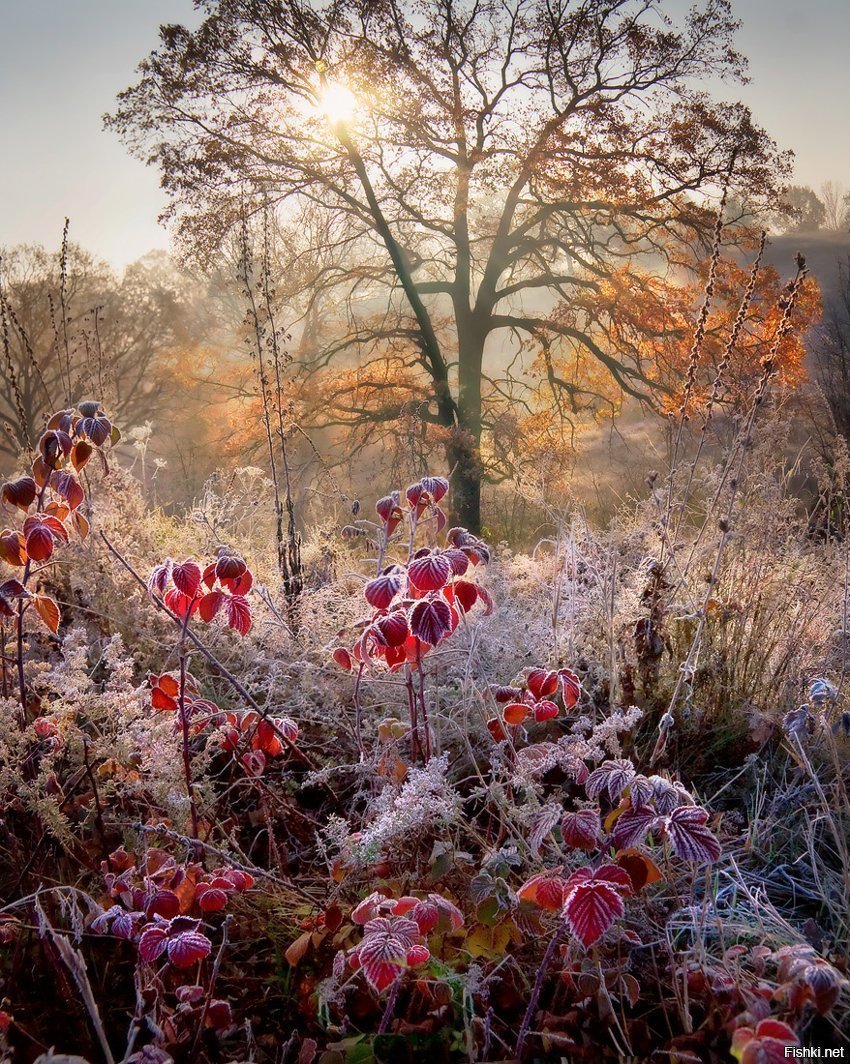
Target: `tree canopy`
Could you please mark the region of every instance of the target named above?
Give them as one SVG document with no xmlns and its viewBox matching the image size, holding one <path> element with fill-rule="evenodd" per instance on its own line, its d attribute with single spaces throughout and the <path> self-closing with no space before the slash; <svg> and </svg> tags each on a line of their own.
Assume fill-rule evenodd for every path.
<svg viewBox="0 0 850 1064">
<path fill-rule="evenodd" d="M 510 474 L 517 450 L 510 441 L 518 431 L 551 455 L 573 416 L 630 395 L 651 402 L 671 381 L 659 368 L 674 339 L 682 351 L 691 340 L 680 297 L 689 271 L 707 250 L 722 189 L 730 202 L 772 206 L 788 164 L 741 103 L 713 102 L 705 90 L 707 79 L 742 80 L 746 62 L 732 45 L 736 24 L 727 0 L 709 0 L 674 27 L 659 0 L 445 0 L 307 3 L 300 0 L 201 0 L 205 18 L 198 29 L 163 26 L 161 46 L 141 64 L 139 82 L 124 92 L 109 122 L 139 154 L 161 169 L 172 217 L 188 250 L 211 255 L 245 212 L 276 211 L 288 258 L 278 289 L 303 330 L 299 363 L 305 379 L 326 369 L 316 406 L 331 424 L 388 432 L 410 410 L 445 452 L 452 473 L 455 517 L 472 528 L 479 527 L 481 480 Z M 740 239 L 732 216 L 729 239 Z"/>
</svg>

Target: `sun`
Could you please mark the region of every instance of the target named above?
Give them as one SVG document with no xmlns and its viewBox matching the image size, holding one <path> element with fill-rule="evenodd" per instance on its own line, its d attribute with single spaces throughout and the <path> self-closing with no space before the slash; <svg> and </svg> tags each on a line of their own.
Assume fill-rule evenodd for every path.
<svg viewBox="0 0 850 1064">
<path fill-rule="evenodd" d="M 344 84 L 331 82 L 324 87 L 321 94 L 319 103 L 322 111 L 328 119 L 334 125 L 350 121 L 353 117 L 357 108 L 358 102 L 353 92 Z"/>
</svg>

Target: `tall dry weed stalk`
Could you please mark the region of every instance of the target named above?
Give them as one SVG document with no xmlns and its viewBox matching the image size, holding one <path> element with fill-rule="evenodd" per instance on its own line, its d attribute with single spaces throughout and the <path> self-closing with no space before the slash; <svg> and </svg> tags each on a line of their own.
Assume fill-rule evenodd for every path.
<svg viewBox="0 0 850 1064">
<path fill-rule="evenodd" d="M 658 736 L 650 762 L 655 764 L 665 751 L 669 734 L 675 723 L 675 712 L 680 696 L 690 690 L 706 624 L 719 576 L 724 554 L 733 530 L 735 508 L 742 482 L 746 459 L 751 446 L 757 416 L 764 404 L 776 372 L 781 345 L 793 325 L 792 314 L 807 272 L 804 259 L 798 257 L 796 277 L 786 286 L 781 305 L 782 314 L 771 346 L 761 363 L 761 373 L 755 386 L 750 406 L 730 453 L 712 506 L 707 513 L 703 528 L 707 527 L 718 503 L 723 485 L 728 481 L 728 496 L 726 504 L 718 519 L 720 534 L 712 568 L 707 580 L 707 587 L 699 610 L 696 628 L 687 657 L 679 668 L 679 673 L 667 710 L 659 722 Z"/>
<path fill-rule="evenodd" d="M 250 341 L 257 370 L 263 414 L 262 419 L 266 439 L 273 490 L 276 522 L 276 547 L 288 622 L 293 632 L 298 631 L 300 603 L 303 586 L 303 568 L 301 560 L 301 538 L 296 526 L 284 409 L 284 355 L 280 346 L 280 333 L 275 320 L 273 291 L 271 279 L 270 245 L 268 212 L 264 213 L 262 259 L 257 277 L 248 223 L 247 212 L 243 211 L 240 238 L 239 275 L 247 305 L 246 315 L 250 331 Z"/>
</svg>

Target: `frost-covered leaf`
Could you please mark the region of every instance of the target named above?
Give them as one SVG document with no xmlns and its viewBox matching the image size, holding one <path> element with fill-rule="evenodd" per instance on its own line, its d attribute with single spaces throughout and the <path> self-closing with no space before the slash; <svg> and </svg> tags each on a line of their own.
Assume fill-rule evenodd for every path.
<svg viewBox="0 0 850 1064">
<path fill-rule="evenodd" d="M 408 574 L 411 584 L 420 591 L 426 592 L 439 590 L 447 584 L 452 574 L 452 567 L 449 559 L 442 554 L 433 553 L 412 562 L 408 568 Z"/>
<path fill-rule="evenodd" d="M 415 604 L 411 612 L 410 621 L 411 633 L 422 642 L 434 646 L 451 630 L 452 622 L 452 615 L 448 603 L 442 598 L 422 599 Z"/>
<path fill-rule="evenodd" d="M 565 894 L 565 881 L 560 868 L 542 872 L 533 876 L 518 890 L 517 895 L 520 900 L 531 902 L 544 909 L 555 911 L 560 910 L 563 906 Z"/>
<path fill-rule="evenodd" d="M 173 582 L 180 592 L 192 599 L 197 595 L 201 581 L 201 567 L 190 558 L 181 563 L 173 565 L 171 574 Z"/>
<path fill-rule="evenodd" d="M 250 603 L 244 596 L 236 595 L 225 596 L 225 609 L 227 617 L 228 626 L 244 637 L 251 630 L 252 621 L 252 615 Z"/>
<path fill-rule="evenodd" d="M 611 837 L 614 845 L 618 850 L 632 847 L 643 841 L 658 818 L 654 810 L 647 807 L 627 808 L 618 817 L 614 825 Z"/>
<path fill-rule="evenodd" d="M 60 619 L 60 611 L 58 606 L 54 599 L 47 595 L 41 594 L 37 594 L 33 596 L 32 601 L 38 615 L 48 628 L 55 634 L 58 630 Z"/>
<path fill-rule="evenodd" d="M 586 850 L 595 849 L 598 845 L 601 827 L 599 814 L 597 810 L 591 809 L 582 809 L 565 813 L 561 821 L 561 828 L 564 844 L 570 847 Z"/>
<path fill-rule="evenodd" d="M 695 863 L 712 863 L 720 857 L 722 850 L 720 844 L 709 828 L 705 826 L 708 819 L 708 811 L 696 806 L 683 806 L 674 810 L 667 819 L 666 829 L 673 851 L 680 859 Z"/>
<path fill-rule="evenodd" d="M 402 575 L 400 571 L 394 569 L 380 575 L 367 583 L 364 589 L 364 595 L 368 603 L 376 609 L 387 609 L 402 586 Z"/>
<path fill-rule="evenodd" d="M 590 773 L 585 785 L 588 796 L 595 799 L 599 797 L 603 792 L 607 792 L 612 801 L 617 801 L 636 774 L 632 763 L 626 759 L 606 760 L 602 765 Z"/>
<path fill-rule="evenodd" d="M 558 689 L 558 676 L 556 672 L 540 668 L 530 670 L 526 681 L 528 689 L 535 701 L 551 697 Z"/>
<path fill-rule="evenodd" d="M 584 868 L 573 874 L 566 882 L 563 910 L 564 917 L 571 932 L 587 947 L 596 942 L 624 912 L 623 895 L 631 892 L 631 883 L 626 872 L 616 866 L 608 865 L 594 871 Z"/>
<path fill-rule="evenodd" d="M 546 805 L 536 813 L 531 823 L 528 843 L 533 856 L 538 857 L 543 840 L 547 837 L 558 822 L 562 814 L 561 806 L 554 804 Z"/>
<path fill-rule="evenodd" d="M 406 614 L 402 610 L 398 610 L 377 620 L 373 627 L 380 641 L 386 646 L 395 647 L 403 645 L 409 634 L 409 627 Z"/>
</svg>

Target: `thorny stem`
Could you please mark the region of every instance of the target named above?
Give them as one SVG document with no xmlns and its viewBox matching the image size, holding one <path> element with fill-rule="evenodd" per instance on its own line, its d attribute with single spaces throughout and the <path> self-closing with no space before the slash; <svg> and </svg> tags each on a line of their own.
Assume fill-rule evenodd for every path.
<svg viewBox="0 0 850 1064">
<path fill-rule="evenodd" d="M 205 1028 L 205 1024 L 221 965 L 223 955 L 228 942 L 228 928 L 233 916 L 229 913 L 224 920 L 222 928 L 222 940 L 215 959 L 204 1001 L 204 1005 L 189 1055 L 190 1060 L 194 1059 L 200 1039 Z"/>
<path fill-rule="evenodd" d="M 290 739 L 269 718 L 269 709 L 261 706 L 233 674 L 198 637 L 191 629 L 187 628 L 185 636 L 209 663 L 214 667 L 219 675 L 233 688 L 246 704 L 256 711 L 261 719 L 266 722 L 289 751 L 298 757 L 313 770 L 317 770 L 317 766 L 305 753 L 297 749 Z M 110 541 L 101 529 L 100 535 L 107 548 L 148 595 L 147 585 L 142 577 Z M 163 612 L 179 625 L 183 623 L 182 619 L 159 599 L 151 597 L 151 601 L 155 607 Z"/>
<path fill-rule="evenodd" d="M 394 984 L 390 992 L 386 1005 L 377 1033 L 382 1034 L 386 1033 L 389 1027 L 395 1008 L 399 992 L 401 981 L 400 977 Z"/>
<path fill-rule="evenodd" d="M 422 716 L 425 739 L 425 759 L 426 763 L 430 761 L 431 755 L 431 745 L 430 726 L 428 716 L 424 684 L 424 675 L 422 666 L 421 649 L 421 645 L 418 637 L 416 642 L 417 650 L 418 694 Z"/>
<path fill-rule="evenodd" d="M 276 387 L 275 400 L 271 405 L 275 409 L 285 487 L 285 506 L 287 517 L 286 569 L 284 587 L 290 619 L 290 627 L 297 629 L 300 598 L 303 588 L 303 578 L 300 548 L 301 540 L 296 530 L 289 459 L 288 455 L 282 405 L 283 386 L 281 370 L 281 356 L 278 340 L 278 333 L 273 310 L 272 293 L 269 282 L 271 270 L 269 250 L 269 227 L 268 204 L 264 212 L 262 284 L 270 330 L 270 345 L 272 353 Z"/>
<path fill-rule="evenodd" d="M 6 628 L 4 624 L 0 626 L 0 681 L 2 681 L 2 698 L 9 698 L 7 678 L 6 634 Z"/>
<path fill-rule="evenodd" d="M 111 867 L 109 848 L 106 841 L 106 833 L 102 805 L 96 780 L 91 765 L 89 754 L 89 745 L 88 738 L 84 736 L 82 749 L 86 775 L 92 787 L 95 810 L 95 823 L 100 837 L 103 856 L 107 868 Z"/>
<path fill-rule="evenodd" d="M 558 927 L 550 940 L 542 960 L 538 968 L 532 992 L 520 1028 L 517 1040 L 515 1054 L 517 1061 L 521 1061 L 525 1045 L 536 1010 L 546 977 L 564 933 L 563 926 L 559 923 Z"/>
<path fill-rule="evenodd" d="M 199 834 L 199 822 L 191 766 L 190 727 L 189 712 L 185 696 L 186 690 L 187 656 L 185 648 L 185 641 L 189 620 L 196 597 L 188 607 L 182 624 L 179 645 L 179 666 L 180 672 L 179 685 L 178 708 L 182 738 L 182 753 L 185 783 L 190 806 L 193 838 L 197 839 Z"/>
<path fill-rule="evenodd" d="M 408 665 L 406 684 L 411 730 L 411 761 L 415 763 L 419 755 L 418 722 L 412 672 Z"/>
<path fill-rule="evenodd" d="M 361 763 L 365 762 L 365 751 L 362 739 L 362 705 L 360 695 L 362 680 L 365 664 L 361 661 L 355 682 L 353 698 L 355 712 L 354 721 L 355 739 Z"/>
</svg>

